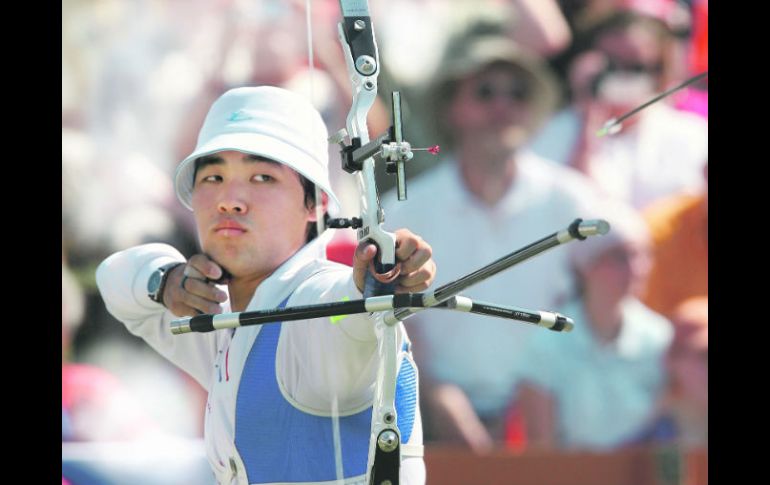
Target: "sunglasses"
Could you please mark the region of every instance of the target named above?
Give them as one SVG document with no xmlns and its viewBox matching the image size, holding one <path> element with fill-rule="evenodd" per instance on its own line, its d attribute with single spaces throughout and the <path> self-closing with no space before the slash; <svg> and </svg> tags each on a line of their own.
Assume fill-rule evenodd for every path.
<svg viewBox="0 0 770 485">
<path fill-rule="evenodd" d="M 606 71 L 618 71 L 641 74 L 642 73 L 647 73 L 655 75 L 658 75 L 662 73 L 664 68 L 662 61 L 647 64 L 640 62 L 621 62 L 610 58 L 608 64 Z"/>
<path fill-rule="evenodd" d="M 491 82 L 484 81 L 477 84 L 474 91 L 474 95 L 476 99 L 484 103 L 489 102 L 496 98 L 501 97 L 511 101 L 520 102 L 528 101 L 530 98 L 530 90 L 528 84 L 521 82 L 516 82 L 506 86 L 496 84 Z"/>
</svg>

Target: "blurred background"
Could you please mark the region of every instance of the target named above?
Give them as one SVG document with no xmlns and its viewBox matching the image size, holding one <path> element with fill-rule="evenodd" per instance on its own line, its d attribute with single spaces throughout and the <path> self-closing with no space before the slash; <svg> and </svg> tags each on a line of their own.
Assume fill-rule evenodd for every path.
<svg viewBox="0 0 770 485">
<path fill-rule="evenodd" d="M 471 320 L 455 333 L 428 318 L 407 323 L 420 369 L 429 484 L 707 484 L 708 412 L 708 79 L 694 84 L 629 119 L 616 136 L 596 137 L 605 122 L 708 68 L 708 0 L 369 0 L 380 55 L 379 100 L 368 116 L 372 137 L 390 126 L 390 91 L 403 92 L 405 134 L 414 147 L 442 146 L 437 157 L 418 151 L 406 170 L 417 202 L 448 188 L 447 203 L 436 209 L 421 203 L 394 208 L 391 176 L 377 174 L 390 230 L 405 225 L 432 243 L 439 265 L 438 284 L 469 269 L 453 262 L 471 251 L 485 263 L 562 227 L 562 222 L 542 231 L 537 223 L 558 214 L 567 225 L 578 207 L 583 218 L 606 217 L 617 229 L 611 238 L 543 261 L 569 284 L 525 280 L 538 266 L 512 270 L 504 291 L 481 287 L 476 296 L 505 304 L 563 312 L 576 320 L 576 332 L 561 335 L 539 329 L 513 334 L 484 320 Z M 174 196 L 172 178 L 176 164 L 194 149 L 198 130 L 211 103 L 228 88 L 270 83 L 307 95 L 323 115 L 331 134 L 343 127 L 350 107 L 350 86 L 335 27 L 341 16 L 335 0 L 62 0 L 62 483 L 213 484 L 201 442 L 206 394 L 194 380 L 163 359 L 108 314 L 96 288 L 94 270 L 109 254 L 144 242 L 167 242 L 189 257 L 196 252 L 195 222 Z M 337 146 L 329 146 L 332 183 L 346 217 L 359 214 L 355 179 L 340 169 Z M 560 180 L 553 192 L 581 194 L 581 199 L 540 194 L 529 181 L 548 176 Z M 504 168 L 496 167 L 494 151 L 510 154 Z M 341 231 L 336 241 L 343 245 L 355 236 Z M 444 230 L 456 217 L 459 234 Z M 308 37 L 312 37 L 313 65 L 309 64 Z M 479 359 L 480 353 L 503 356 Z"/>
</svg>

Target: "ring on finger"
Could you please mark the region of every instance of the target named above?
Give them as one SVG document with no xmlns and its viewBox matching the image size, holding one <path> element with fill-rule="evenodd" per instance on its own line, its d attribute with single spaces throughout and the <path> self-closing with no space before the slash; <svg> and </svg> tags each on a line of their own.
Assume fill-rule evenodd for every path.
<svg viewBox="0 0 770 485">
<path fill-rule="evenodd" d="M 187 291 L 185 287 L 185 284 L 188 278 L 188 275 L 185 274 L 184 273 L 180 283 L 180 287 L 184 290 Z"/>
</svg>

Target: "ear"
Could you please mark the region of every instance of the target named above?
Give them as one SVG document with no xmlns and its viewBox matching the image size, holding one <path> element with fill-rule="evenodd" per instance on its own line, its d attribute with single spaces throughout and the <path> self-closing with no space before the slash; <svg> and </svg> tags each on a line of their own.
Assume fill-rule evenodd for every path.
<svg viewBox="0 0 770 485">
<path fill-rule="evenodd" d="M 321 214 L 325 214 L 328 210 L 329 204 L 329 199 L 327 193 L 320 189 L 316 187 L 316 191 L 320 192 L 321 198 Z M 309 209 L 309 216 L 308 221 L 314 222 L 317 221 L 317 214 L 316 207 Z"/>
</svg>

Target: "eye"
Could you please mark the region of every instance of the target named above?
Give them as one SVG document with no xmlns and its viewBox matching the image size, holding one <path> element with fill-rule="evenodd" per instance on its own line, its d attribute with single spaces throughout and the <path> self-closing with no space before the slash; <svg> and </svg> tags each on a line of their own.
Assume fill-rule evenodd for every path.
<svg viewBox="0 0 770 485">
<path fill-rule="evenodd" d="M 221 175 L 207 175 L 209 176 L 205 176 L 200 179 L 200 182 L 211 182 L 213 183 L 217 182 L 221 182 L 223 179 Z"/>
<path fill-rule="evenodd" d="M 270 182 L 275 181 L 275 178 L 269 175 L 265 174 L 256 174 L 258 175 L 254 175 L 252 179 L 258 182 Z"/>
</svg>

